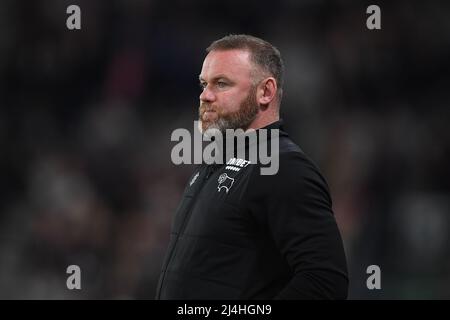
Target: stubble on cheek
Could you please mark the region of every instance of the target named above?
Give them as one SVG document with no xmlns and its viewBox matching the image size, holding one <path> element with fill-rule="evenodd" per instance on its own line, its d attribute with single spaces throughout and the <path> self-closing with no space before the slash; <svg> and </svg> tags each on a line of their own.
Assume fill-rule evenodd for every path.
<svg viewBox="0 0 450 320">
<path fill-rule="evenodd" d="M 223 132 L 227 129 L 241 129 L 246 130 L 250 124 L 256 117 L 259 108 L 256 101 L 256 87 L 252 87 L 249 91 L 246 98 L 241 102 L 236 110 L 227 112 L 223 112 L 223 109 L 208 103 L 201 103 L 199 109 L 199 119 L 201 122 L 202 132 L 212 128 L 217 129 Z"/>
</svg>

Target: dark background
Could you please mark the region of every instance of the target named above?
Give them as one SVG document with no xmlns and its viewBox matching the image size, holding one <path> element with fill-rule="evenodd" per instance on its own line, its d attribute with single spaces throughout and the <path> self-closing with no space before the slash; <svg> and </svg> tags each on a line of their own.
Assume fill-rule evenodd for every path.
<svg viewBox="0 0 450 320">
<path fill-rule="evenodd" d="M 349 299 L 450 299 L 450 197 L 450 137 L 449 120 L 450 14 L 448 2 L 392 1 L 388 2 L 340 1 L 156 1 L 126 0 L 23 1 L 1 0 L 0 8 L 0 298 L 37 299 L 153 299 L 160 268 L 168 241 L 171 218 L 193 167 L 172 165 L 170 133 L 177 128 L 193 129 L 193 120 L 197 119 L 199 89 L 198 80 L 205 49 L 212 41 L 231 33 L 247 33 L 266 39 L 280 49 L 286 65 L 285 85 L 282 114 L 287 130 L 304 151 L 318 164 L 330 184 L 335 215 L 344 240 L 351 280 Z M 82 272 L 82 289 L 71 291 L 66 288 L 66 267 L 72 264 L 80 265 Z M 71 3 L 81 7 L 81 30 L 71 31 L 66 28 L 66 9 Z M 371 3 L 381 6 L 381 30 L 368 30 L 366 9 Z M 381 290 L 368 290 L 366 268 L 373 263 L 381 267 Z"/>
</svg>

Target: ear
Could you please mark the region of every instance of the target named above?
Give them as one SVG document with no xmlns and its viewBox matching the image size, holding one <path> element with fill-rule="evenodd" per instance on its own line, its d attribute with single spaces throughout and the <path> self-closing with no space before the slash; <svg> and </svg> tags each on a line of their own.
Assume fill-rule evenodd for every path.
<svg viewBox="0 0 450 320">
<path fill-rule="evenodd" d="M 265 79 L 258 85 L 257 92 L 257 102 L 262 106 L 267 107 L 275 98 L 277 90 L 277 86 L 276 81 L 273 77 L 269 77 Z"/>
</svg>

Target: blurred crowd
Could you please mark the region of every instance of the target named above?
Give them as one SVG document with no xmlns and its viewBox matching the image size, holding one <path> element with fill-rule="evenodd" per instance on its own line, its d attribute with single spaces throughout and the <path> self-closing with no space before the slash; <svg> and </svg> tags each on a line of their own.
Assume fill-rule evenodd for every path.
<svg viewBox="0 0 450 320">
<path fill-rule="evenodd" d="M 161 265 L 168 242 L 171 220 L 193 166 L 172 164 L 170 134 L 176 127 L 191 130 L 198 115 L 198 76 L 207 46 L 214 40 L 231 33 L 247 33 L 266 39 L 280 49 L 286 65 L 285 86 L 281 114 L 289 134 L 320 167 L 330 186 L 336 218 L 344 240 L 351 280 L 349 299 L 450 298 L 450 165 L 449 92 L 450 59 L 450 7 L 442 3 L 401 1 L 380 3 L 382 30 L 366 29 L 366 8 L 370 3 L 347 1 L 279 1 L 262 4 L 258 1 L 199 2 L 126 0 L 104 1 L 5 1 L 0 2 L 0 227 L 0 298 L 39 299 L 153 299 Z M 75 3 L 81 7 L 81 30 L 71 31 L 66 28 L 66 7 Z M 380 266 L 382 274 L 382 290 L 368 290 L 366 267 L 374 264 Z M 82 290 L 67 290 L 68 265 L 80 265 Z"/>
</svg>

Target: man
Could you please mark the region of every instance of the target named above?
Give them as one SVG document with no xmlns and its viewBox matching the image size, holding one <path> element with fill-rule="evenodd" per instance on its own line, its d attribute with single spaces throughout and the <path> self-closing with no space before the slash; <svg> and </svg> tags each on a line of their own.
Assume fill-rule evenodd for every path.
<svg viewBox="0 0 450 320">
<path fill-rule="evenodd" d="M 263 175 L 260 171 L 261 164 L 257 163 L 235 166 L 224 164 L 200 165 L 189 181 L 172 225 L 171 239 L 157 289 L 157 299 L 343 299 L 347 297 L 348 282 L 346 261 L 341 238 L 333 215 L 331 200 L 327 184 L 318 169 L 282 129 L 279 112 L 282 95 L 283 75 L 283 64 L 279 51 L 266 41 L 247 35 L 231 35 L 211 43 L 200 74 L 201 91 L 199 113 L 201 130 L 216 129 L 224 133 L 226 129 L 242 129 L 247 131 L 265 129 L 279 129 L 279 171 L 273 175 Z"/>
</svg>

